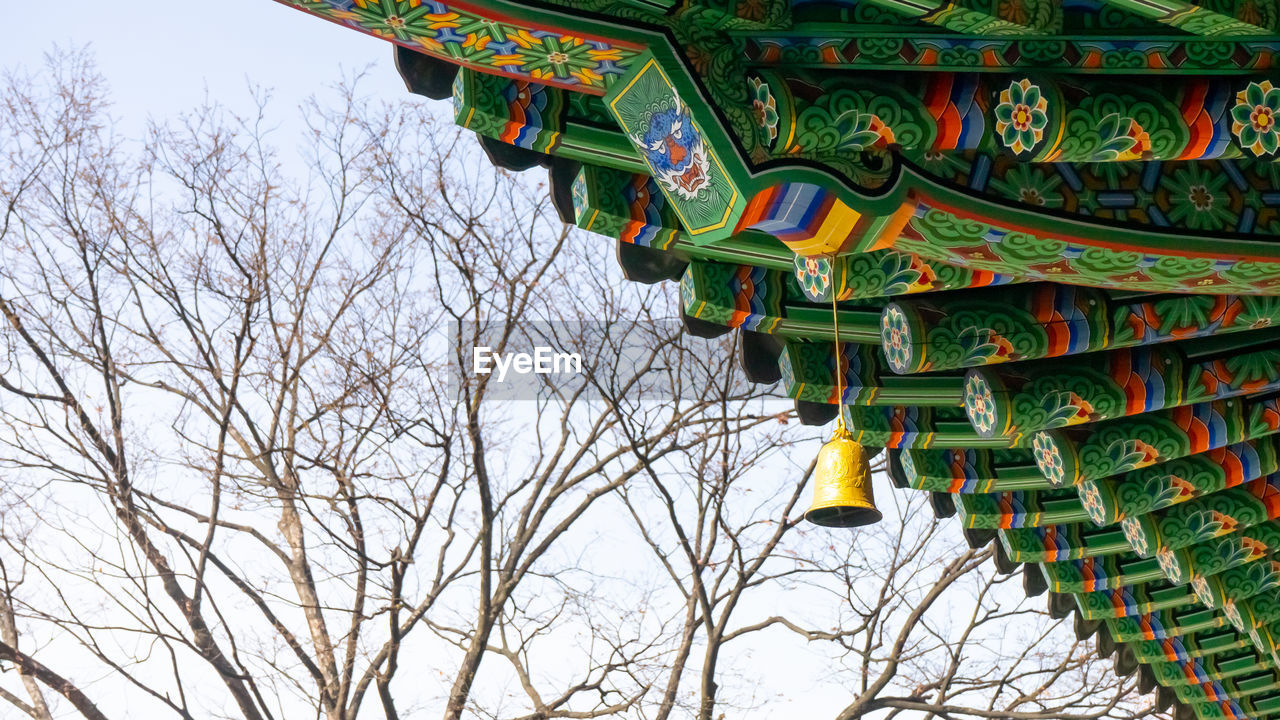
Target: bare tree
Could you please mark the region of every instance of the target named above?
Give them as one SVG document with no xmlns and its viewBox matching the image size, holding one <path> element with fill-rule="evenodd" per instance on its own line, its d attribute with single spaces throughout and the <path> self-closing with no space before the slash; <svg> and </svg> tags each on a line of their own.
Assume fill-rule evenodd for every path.
<svg viewBox="0 0 1280 720">
<path fill-rule="evenodd" d="M 275 133 L 264 92 L 245 117 L 213 104 L 134 140 L 117 136 L 102 83 L 83 54 L 51 60 L 41 77 L 11 75 L 3 87 L 0 253 L 0 475 L 7 499 L 0 517 L 0 660 L 16 669 L 16 683 L 0 699 L 35 719 L 72 711 L 96 720 L 116 713 L 258 719 L 311 715 L 337 720 L 431 712 L 449 718 L 711 717 L 763 703 L 727 658 L 740 646 L 822 642 L 862 688 L 842 717 L 917 710 L 943 717 L 1129 717 L 1128 686 L 1093 667 L 1081 648 L 1025 650 L 980 632 L 1016 614 L 981 552 L 955 553 L 915 504 L 899 515 L 918 533 L 893 523 L 849 537 L 798 527 L 807 474 L 784 454 L 806 432 L 727 363 L 732 348 L 683 336 L 669 288 L 620 285 L 605 245 L 563 227 L 539 185 L 470 163 L 475 150 L 421 104 L 367 102 L 354 82 L 305 109 L 303 126 Z M 478 344 L 503 353 L 534 343 L 576 348 L 585 356 L 580 379 L 531 375 L 520 390 L 468 369 Z M 932 613 L 960 586 L 973 615 L 958 636 Z M 769 594 L 807 594 L 816 616 L 761 614 Z M 832 630 L 805 630 L 824 610 Z M 302 143 L 297 155 L 278 150 L 281 138 Z"/>
<path fill-rule="evenodd" d="M 846 615 L 835 630 L 815 632 L 779 618 L 780 623 L 810 639 L 837 644 L 856 682 L 852 701 L 836 716 L 841 719 L 900 715 L 949 718 L 1002 718 L 1034 720 L 1044 718 L 1144 718 L 1161 716 L 1138 692 L 1135 678 L 1116 677 L 1110 662 L 1100 657 L 1091 643 L 1077 640 L 1069 622 L 1050 617 L 1041 598 L 1027 598 L 1016 574 L 1003 574 L 996 569 L 993 546 L 955 552 L 951 529 L 938 524 L 923 497 L 916 495 L 894 505 L 905 531 L 877 527 L 863 535 L 857 553 L 831 552 L 819 563 L 830 571 L 825 577 L 841 578 L 833 588 L 842 593 Z"/>
<path fill-rule="evenodd" d="M 726 708 L 741 709 L 758 701 L 750 692 L 727 698 L 717 696 L 717 684 L 726 673 L 719 660 L 743 644 L 775 648 L 799 643 L 829 649 L 838 682 L 847 693 L 847 705 L 833 714 L 841 720 L 865 717 L 896 717 L 1069 719 L 1162 717 L 1137 691 L 1136 680 L 1118 677 L 1090 643 L 1076 639 L 1068 622 L 1051 618 L 1043 603 L 1028 597 L 1013 575 L 997 571 L 991 547 L 956 550 L 957 529 L 935 519 L 923 493 L 880 495 L 887 517 L 881 524 L 849 533 L 809 527 L 800 520 L 802 493 L 812 469 L 799 468 L 765 505 L 752 498 L 750 481 L 737 469 L 745 459 L 710 447 L 700 473 L 653 476 L 649 486 L 623 494 L 637 527 L 680 595 L 671 612 L 683 611 L 673 669 L 651 717 L 691 716 L 709 720 Z M 798 601 L 770 609 L 740 607 L 743 593 L 763 584 Z M 692 683 L 697 689 L 681 707 L 679 690 Z M 738 689 L 753 687 L 749 678 Z"/>
</svg>

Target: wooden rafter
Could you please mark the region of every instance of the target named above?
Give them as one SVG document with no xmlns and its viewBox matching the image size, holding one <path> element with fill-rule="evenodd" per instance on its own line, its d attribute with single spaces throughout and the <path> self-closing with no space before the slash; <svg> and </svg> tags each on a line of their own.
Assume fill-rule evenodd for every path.
<svg viewBox="0 0 1280 720">
<path fill-rule="evenodd" d="M 1245 37 L 1274 35 L 1275 28 L 1258 25 L 1186 0 L 1102 0 L 1108 4 L 1191 34 L 1209 37 Z"/>
</svg>

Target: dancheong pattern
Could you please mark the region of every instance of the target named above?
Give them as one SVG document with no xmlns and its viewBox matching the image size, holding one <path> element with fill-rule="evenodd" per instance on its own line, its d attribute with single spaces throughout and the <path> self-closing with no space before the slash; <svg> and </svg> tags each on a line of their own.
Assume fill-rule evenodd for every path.
<svg viewBox="0 0 1280 720">
<path fill-rule="evenodd" d="M 435 56 L 476 69 L 523 77 L 542 83 L 602 94 L 640 54 L 632 43 L 591 39 L 569 31 L 505 22 L 450 4 L 417 0 L 277 0 L 283 3 Z"/>
<path fill-rule="evenodd" d="M 906 68 L 947 71 L 1016 69 L 1025 62 L 1033 63 L 1037 68 L 1121 74 L 1156 74 L 1173 70 L 1242 73 L 1274 67 L 1278 50 L 1272 43 L 1234 40 L 1209 43 L 1184 43 L 1160 37 L 1131 40 L 1100 38 L 1041 38 L 1031 39 L 925 35 L 901 37 L 862 37 L 771 35 L 756 32 L 739 35 L 743 52 L 752 62 L 775 66 L 849 67 L 882 70 Z"/>
<path fill-rule="evenodd" d="M 287 4 L 424 54 L 438 77 L 430 89 L 412 72 L 403 73 L 412 90 L 431 94 L 452 81 L 457 122 L 481 135 L 494 162 L 513 169 L 545 165 L 555 206 L 565 220 L 615 241 L 629 278 L 679 281 L 680 310 L 692 327 L 736 329 L 749 373 L 798 401 L 800 417 L 817 422 L 841 412 L 857 442 L 887 449 L 889 476 L 900 489 L 934 493 L 934 508 L 957 517 L 970 542 L 997 542 L 1003 567 L 1021 564 L 1029 592 L 1049 591 L 1051 611 L 1075 613 L 1077 633 L 1119 650 L 1117 668 L 1159 688 L 1156 703 L 1195 718 L 1280 718 L 1280 154 L 1279 16 L 1269 4 L 1226 0 L 1076 3 L 1017 0 L 982 5 L 901 2 L 509 0 L 434 3 L 417 0 L 286 0 Z"/>
<path fill-rule="evenodd" d="M 1208 163 L 1202 161 L 1081 163 L 1025 164 L 1000 156 L 974 152 L 958 154 L 929 153 L 921 157 L 920 169 L 941 182 L 985 194 L 1014 205 L 1050 211 L 1066 216 L 1178 231 L 1255 233 L 1272 237 L 1280 226 L 1280 197 L 1271 189 L 1277 169 L 1269 158 L 1257 162 L 1249 157 Z M 1111 140 L 1108 147 L 1117 151 L 1134 152 L 1134 146 Z"/>
</svg>

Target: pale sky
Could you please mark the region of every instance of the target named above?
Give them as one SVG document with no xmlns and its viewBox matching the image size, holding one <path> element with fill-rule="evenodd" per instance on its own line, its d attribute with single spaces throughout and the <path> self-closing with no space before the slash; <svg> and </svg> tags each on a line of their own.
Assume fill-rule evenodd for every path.
<svg viewBox="0 0 1280 720">
<path fill-rule="evenodd" d="M 232 106 L 245 99 L 249 83 L 273 89 L 280 110 L 291 108 L 344 73 L 371 68 L 364 92 L 399 99 L 407 95 L 392 62 L 392 47 L 387 43 L 312 17 L 270 0 L 220 0 L 214 3 L 174 2 L 98 2 L 71 0 L 56 3 L 7 1 L 0 27 L 0 67 L 9 68 L 22 64 L 35 69 L 52 48 L 90 45 L 102 73 L 110 83 L 118 114 L 130 124 L 150 116 L 164 117 L 198 106 L 206 94 Z"/>
</svg>

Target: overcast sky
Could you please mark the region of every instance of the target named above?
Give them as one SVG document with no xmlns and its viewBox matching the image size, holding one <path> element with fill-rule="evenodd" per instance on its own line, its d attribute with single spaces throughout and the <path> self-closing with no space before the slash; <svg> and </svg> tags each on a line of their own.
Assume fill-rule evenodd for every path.
<svg viewBox="0 0 1280 720">
<path fill-rule="evenodd" d="M 70 0 L 58 3 L 6 2 L 4 22 L 0 22 L 0 66 L 7 68 L 22 64 L 35 68 L 52 48 L 89 45 L 111 87 L 118 115 L 131 124 L 144 122 L 148 115 L 162 118 L 199 105 L 208 90 L 209 95 L 233 106 L 247 98 L 249 83 L 272 89 L 281 109 L 289 108 L 338 79 L 342 73 L 371 67 L 365 92 L 403 99 L 405 90 L 393 66 L 390 44 L 306 15 L 270 0 L 221 0 L 215 3 L 173 2 L 97 2 Z"/>
</svg>

